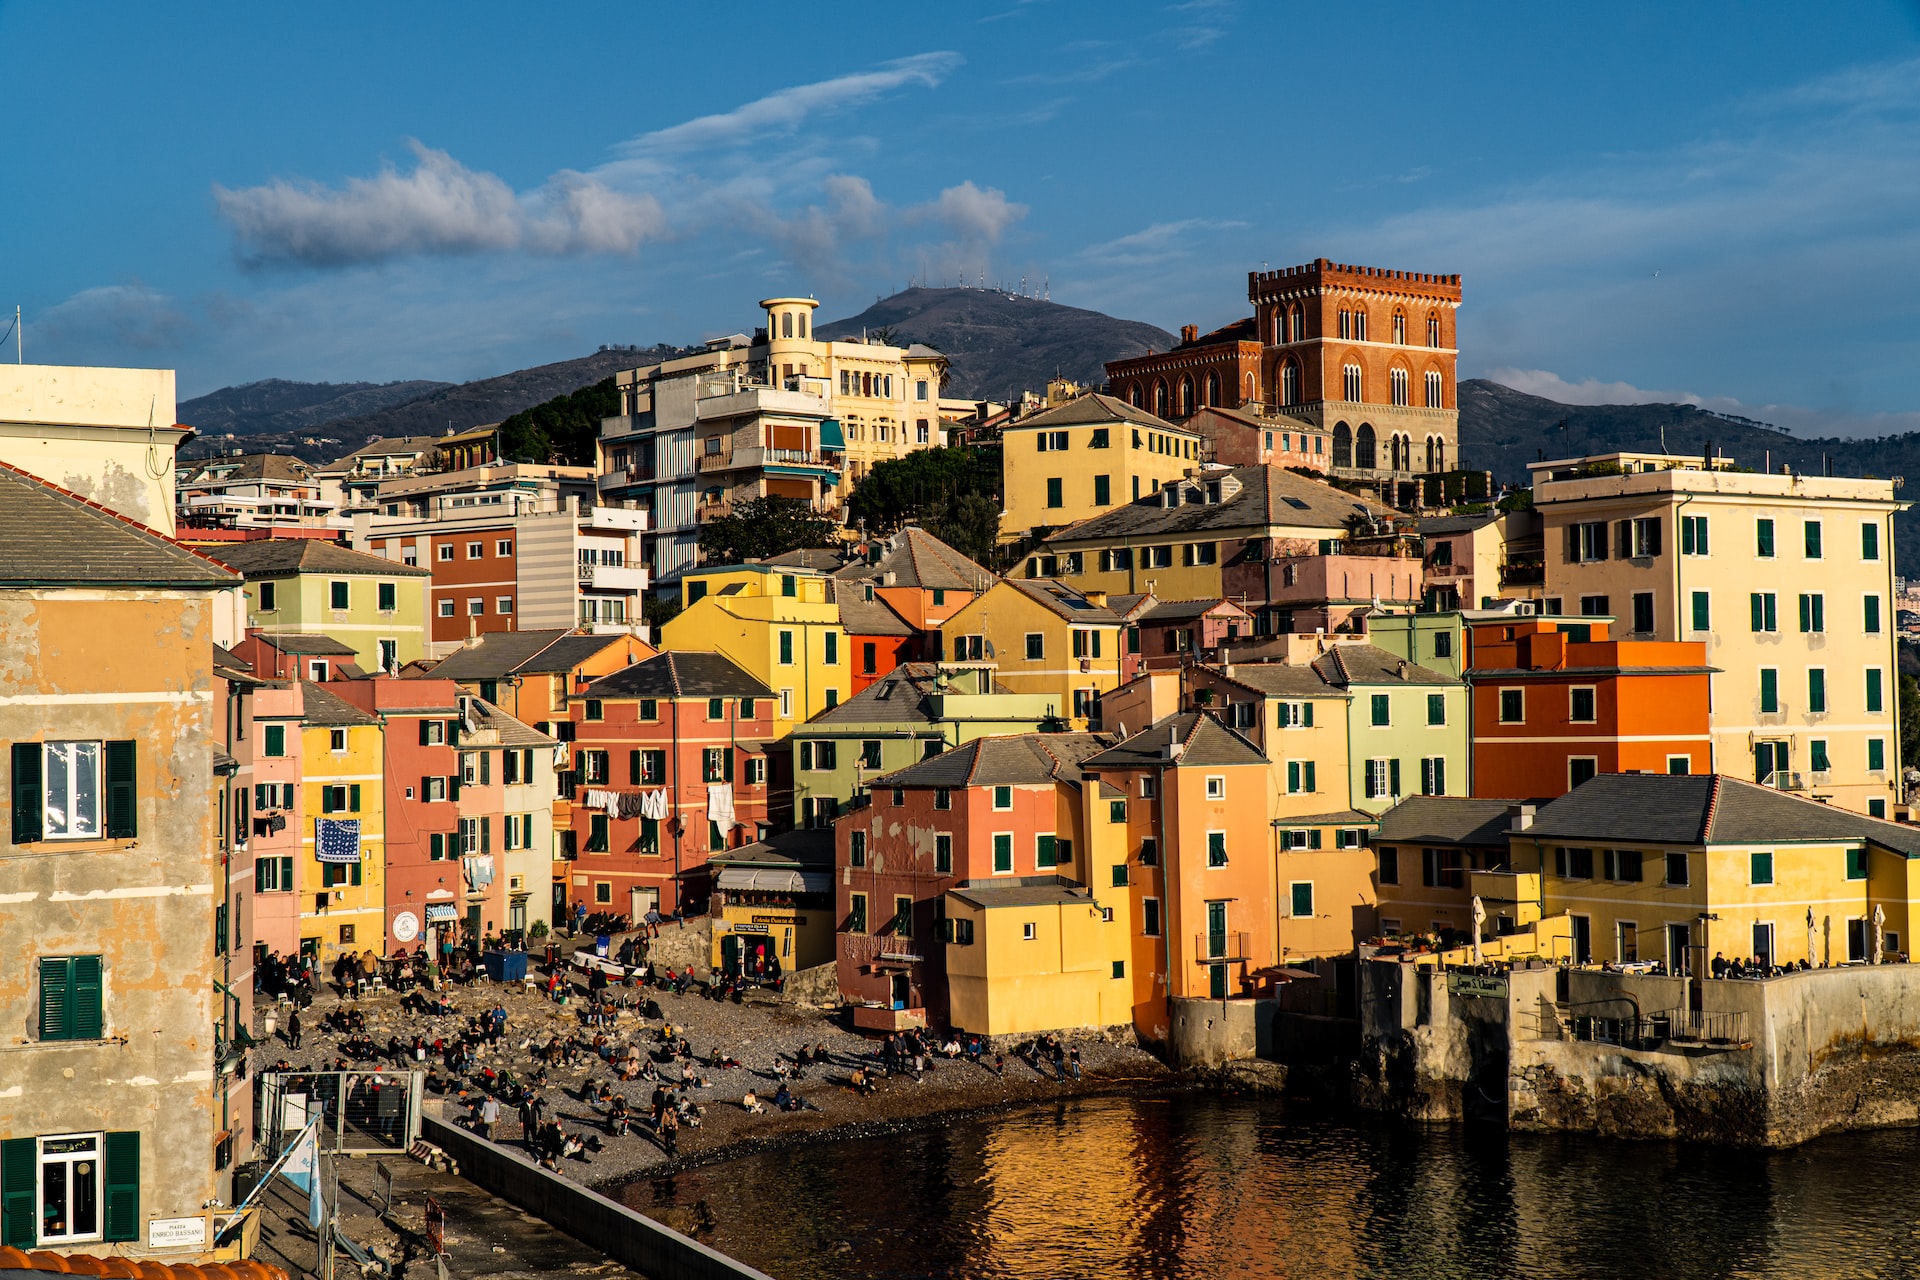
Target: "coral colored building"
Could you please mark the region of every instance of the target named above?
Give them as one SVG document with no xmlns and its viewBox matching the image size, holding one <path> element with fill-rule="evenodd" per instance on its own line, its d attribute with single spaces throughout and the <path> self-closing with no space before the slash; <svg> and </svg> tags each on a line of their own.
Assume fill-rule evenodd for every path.
<svg viewBox="0 0 1920 1280">
<path fill-rule="evenodd" d="M 653 907 L 668 915 L 704 907 L 710 889 L 709 854 L 761 840 L 791 820 L 791 786 L 769 753 L 779 725 L 773 691 L 722 654 L 669 651 L 593 682 L 573 701 L 572 842 L 569 864 L 572 898 L 592 911 L 617 911 L 637 918 Z M 654 817 L 623 807 L 613 812 L 587 804 L 590 792 L 617 793 L 627 798 L 664 791 L 665 817 Z M 716 820 L 716 807 L 730 803 L 733 816 Z M 785 793 L 781 804 L 769 800 L 776 788 Z"/>
<path fill-rule="evenodd" d="M 1549 798 L 1558 796 L 1597 774 L 1636 772 L 1674 774 L 1711 772 L 1708 666 L 1704 643 L 1609 640 L 1610 618 L 1579 618 L 1520 618 L 1475 624 L 1468 629 L 1469 680 L 1472 691 L 1472 791 L 1475 796 Z"/>
<path fill-rule="evenodd" d="M 301 936 L 301 895 L 317 892 L 317 886 L 302 885 L 297 874 L 303 862 L 304 794 L 300 728 L 305 709 L 300 682 L 291 680 L 260 685 L 253 697 L 252 805 L 250 850 L 254 863 L 254 893 L 251 899 L 252 927 L 247 936 L 276 955 L 290 955 L 298 949 Z"/>
</svg>

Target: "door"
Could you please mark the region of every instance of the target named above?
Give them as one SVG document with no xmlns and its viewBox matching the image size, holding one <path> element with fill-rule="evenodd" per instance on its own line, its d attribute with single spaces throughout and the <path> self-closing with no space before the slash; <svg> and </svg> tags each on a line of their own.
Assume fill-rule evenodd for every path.
<svg viewBox="0 0 1920 1280">
<path fill-rule="evenodd" d="M 891 985 L 892 1007 L 897 1010 L 904 1010 L 909 1007 L 910 987 L 908 975 L 904 973 L 898 973 L 892 976 Z"/>
<path fill-rule="evenodd" d="M 1773 961 L 1774 949 L 1773 924 L 1769 923 L 1756 923 L 1753 927 L 1753 958 L 1763 965 L 1771 965 Z"/>
<path fill-rule="evenodd" d="M 468 934 L 467 942 L 469 946 L 476 948 L 480 945 L 482 934 L 482 908 L 478 904 L 467 907 L 466 918 L 466 927 Z"/>
<path fill-rule="evenodd" d="M 100 1237 L 100 1139 L 98 1135 L 48 1137 L 40 1140 L 40 1220 L 37 1239 L 43 1244 L 54 1244 Z"/>
<path fill-rule="evenodd" d="M 1591 924 L 1590 917 L 1578 915 L 1570 916 L 1572 931 L 1572 958 L 1575 963 L 1586 964 L 1591 962 Z"/>
<path fill-rule="evenodd" d="M 630 893 L 630 919 L 636 925 L 643 921 L 650 911 L 657 910 L 660 891 L 656 888 L 631 888 Z"/>
<path fill-rule="evenodd" d="M 1207 956 L 1212 957 L 1224 956 L 1227 951 L 1227 904 L 1223 902 L 1208 902 L 1207 907 Z M 1211 964 L 1209 968 L 1209 994 L 1211 998 L 1223 999 L 1227 998 L 1227 966 L 1223 964 Z"/>
<path fill-rule="evenodd" d="M 739 937 L 730 933 L 721 936 L 721 962 L 722 972 L 729 976 L 737 976 L 739 972 Z"/>
<path fill-rule="evenodd" d="M 1775 771 L 1785 771 L 1788 767 L 1788 744 L 1780 741 L 1762 741 L 1755 744 L 1755 780 L 1764 785 Z"/>
<path fill-rule="evenodd" d="M 1690 973 L 1691 961 L 1689 952 L 1690 942 L 1690 929 L 1686 924 L 1668 924 L 1667 929 L 1667 964 L 1670 973 L 1677 975 Z"/>
<path fill-rule="evenodd" d="M 1847 957 L 1850 962 L 1861 962 L 1870 958 L 1870 922 L 1864 918 L 1850 918 L 1847 922 Z"/>
<path fill-rule="evenodd" d="M 1637 944 L 1637 923 L 1630 921 L 1616 921 L 1616 950 L 1617 958 L 1620 963 L 1632 963 L 1638 961 Z"/>
</svg>

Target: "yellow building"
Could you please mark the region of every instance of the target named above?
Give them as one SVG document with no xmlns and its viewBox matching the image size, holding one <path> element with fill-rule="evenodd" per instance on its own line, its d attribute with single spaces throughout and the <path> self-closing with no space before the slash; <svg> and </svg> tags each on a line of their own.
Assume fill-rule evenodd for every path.
<svg viewBox="0 0 1920 1280">
<path fill-rule="evenodd" d="M 850 645 L 827 576 L 808 569 L 751 564 L 690 571 L 681 581 L 683 610 L 660 630 L 664 650 L 720 652 L 774 691 L 776 698 L 776 736 L 849 698 L 852 686 Z"/>
<path fill-rule="evenodd" d="M 1002 433 L 1003 491 L 1006 503 L 1000 531 L 1004 539 L 1019 538 L 1038 528 L 1056 529 L 1093 517 L 1128 502 L 1155 494 L 1161 487 L 1201 467 L 1201 439 L 1197 432 L 1171 424 L 1110 395 L 1088 394 L 1007 424 Z"/>
<path fill-rule="evenodd" d="M 1613 454 L 1533 464 L 1534 504 L 1543 522 L 1547 612 L 1616 616 L 1615 638 L 1705 642 L 1711 681 L 1714 768 L 1884 818 L 1898 795 L 1892 517 L 1900 509 L 1892 481 L 1740 472 L 1729 461 L 1656 455 Z"/>
<path fill-rule="evenodd" d="M 1097 714 L 1097 699 L 1120 684 L 1124 636 L 1122 619 L 1108 608 L 1104 593 L 1085 594 L 1060 582 L 1009 579 L 999 582 L 942 623 L 943 651 L 948 662 L 991 663 L 999 683 L 1012 693 L 1057 695 L 1056 714 L 1069 717 L 1079 729 Z"/>
<path fill-rule="evenodd" d="M 322 684 L 302 682 L 304 713 L 299 727 L 305 821 L 299 877 L 302 893 L 300 930 L 302 950 L 316 956 L 324 969 L 344 952 L 386 954 L 384 886 L 384 733 L 380 720 L 339 698 Z M 358 859 L 351 862 L 322 857 L 318 839 L 323 823 L 357 823 Z"/>
<path fill-rule="evenodd" d="M 1900 955 L 1912 939 L 1912 868 L 1920 853 L 1920 829 L 1881 821 L 1722 775 L 1615 774 L 1598 776 L 1537 811 L 1529 824 L 1524 810 L 1509 835 L 1513 874 L 1538 887 L 1540 916 L 1571 915 L 1571 957 L 1577 962 L 1659 961 L 1701 973 L 1714 956 L 1824 965 L 1875 957 L 1875 911 L 1881 913 L 1880 951 Z"/>
<path fill-rule="evenodd" d="M 1190 704 L 1209 709 L 1257 744 L 1271 763 L 1275 818 L 1343 812 L 1348 804 L 1349 716 L 1350 693 L 1328 682 L 1312 665 L 1263 662 L 1237 663 L 1222 667 L 1196 665 L 1185 672 Z"/>
</svg>

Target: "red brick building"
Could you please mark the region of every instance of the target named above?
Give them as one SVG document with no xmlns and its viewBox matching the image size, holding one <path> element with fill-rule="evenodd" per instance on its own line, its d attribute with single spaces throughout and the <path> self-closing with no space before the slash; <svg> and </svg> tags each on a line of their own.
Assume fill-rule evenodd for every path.
<svg viewBox="0 0 1920 1280">
<path fill-rule="evenodd" d="M 654 906 L 665 914 L 704 909 L 710 889 L 708 854 L 764 839 L 791 823 L 791 774 L 771 754 L 777 705 L 770 689 L 719 653 L 668 651 L 593 682 L 572 700 L 571 849 L 563 842 L 563 857 L 570 859 L 573 896 L 591 911 L 614 911 L 638 917 Z M 776 786 L 785 800 L 773 802 Z"/>
</svg>

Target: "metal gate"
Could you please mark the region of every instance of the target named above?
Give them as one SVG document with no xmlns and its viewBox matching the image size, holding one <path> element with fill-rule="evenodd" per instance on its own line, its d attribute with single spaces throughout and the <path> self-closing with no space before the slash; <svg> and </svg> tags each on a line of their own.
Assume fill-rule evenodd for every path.
<svg viewBox="0 0 1920 1280">
<path fill-rule="evenodd" d="M 262 1073 L 256 1078 L 256 1130 L 263 1144 L 276 1155 L 318 1114 L 322 1117 L 319 1133 L 321 1150 L 337 1154 L 404 1152 L 418 1139 L 423 1074 L 417 1071 L 377 1069 L 367 1071 Z"/>
</svg>

